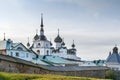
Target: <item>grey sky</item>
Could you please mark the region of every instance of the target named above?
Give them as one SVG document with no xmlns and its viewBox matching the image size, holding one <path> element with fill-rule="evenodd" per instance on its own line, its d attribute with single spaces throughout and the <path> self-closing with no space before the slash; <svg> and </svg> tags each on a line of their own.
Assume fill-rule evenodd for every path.
<svg viewBox="0 0 120 80">
<path fill-rule="evenodd" d="M 52 38 L 53 43 L 54 39 L 57 35 L 57 30 L 59 27 L 61 37 L 64 37 L 65 43 L 66 41 L 66 46 L 70 47 L 74 38 L 76 45 L 76 46 L 78 53 L 77 55 L 81 57 L 83 60 L 104 59 L 108 56 L 109 51 L 111 51 L 115 44 L 117 44 L 119 48 L 120 40 L 120 9 L 120 0 L 0 0 L 0 37 L 1 41 L 3 38 L 3 34 L 5 31 L 6 35 L 6 38 L 10 38 L 14 40 L 16 42 L 23 42 L 25 45 L 27 42 L 27 38 L 29 35 L 31 44 L 34 36 L 36 33 L 36 29 L 40 29 L 39 24 L 40 26 L 40 14 L 43 13 L 44 15 L 44 25 L 45 33 L 48 39 Z"/>
</svg>

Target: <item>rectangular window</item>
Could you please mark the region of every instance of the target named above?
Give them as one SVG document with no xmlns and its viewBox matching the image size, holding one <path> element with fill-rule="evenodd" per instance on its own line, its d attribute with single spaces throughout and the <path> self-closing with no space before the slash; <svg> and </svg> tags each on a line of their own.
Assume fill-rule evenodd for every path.
<svg viewBox="0 0 120 80">
<path fill-rule="evenodd" d="M 19 53 L 17 52 L 16 51 L 16 56 L 19 57 Z"/>
<path fill-rule="evenodd" d="M 13 52 L 11 52 L 11 56 L 13 56 Z"/>
</svg>

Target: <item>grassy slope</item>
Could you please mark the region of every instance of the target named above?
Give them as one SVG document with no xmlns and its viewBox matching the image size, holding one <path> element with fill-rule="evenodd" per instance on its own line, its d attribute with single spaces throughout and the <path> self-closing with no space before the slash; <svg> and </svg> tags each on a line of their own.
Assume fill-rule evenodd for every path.
<svg viewBox="0 0 120 80">
<path fill-rule="evenodd" d="M 8 73 L 0 72 L 0 80 L 106 80 L 104 79 L 97 79 L 91 78 L 79 77 L 65 76 L 53 75 L 47 74 L 49 75 L 45 75 L 31 74 L 18 74 Z"/>
</svg>

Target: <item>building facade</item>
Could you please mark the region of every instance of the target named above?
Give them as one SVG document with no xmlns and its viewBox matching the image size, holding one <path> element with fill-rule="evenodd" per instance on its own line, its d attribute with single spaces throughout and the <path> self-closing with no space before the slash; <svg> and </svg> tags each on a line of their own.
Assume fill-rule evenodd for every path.
<svg viewBox="0 0 120 80">
<path fill-rule="evenodd" d="M 39 35 L 36 31 L 36 35 L 34 37 L 32 46 L 28 45 L 27 46 L 31 48 L 29 49 L 31 49 L 39 55 L 43 55 L 41 56 L 46 55 L 51 55 L 60 57 L 64 58 L 77 60 L 81 60 L 79 56 L 78 58 L 76 55 L 76 51 L 77 51 L 75 47 L 74 40 L 73 43 L 71 46 L 71 49 L 68 49 L 65 45 L 65 44 L 64 40 L 60 37 L 59 31 L 58 29 L 58 34 L 56 38 L 55 37 L 54 41 L 56 45 L 57 46 L 53 47 L 51 41 L 48 40 L 44 33 L 44 29 L 43 26 L 44 28 L 43 21 L 43 15 L 41 15 L 41 23 L 40 28 L 41 26 L 40 33 Z"/>
<path fill-rule="evenodd" d="M 37 54 L 31 50 L 26 48 L 22 43 L 12 43 L 14 42 L 10 39 L 6 40 L 0 41 L 0 54 L 2 54 L 14 57 L 29 61 L 33 61 L 33 59 L 37 57 Z"/>
</svg>

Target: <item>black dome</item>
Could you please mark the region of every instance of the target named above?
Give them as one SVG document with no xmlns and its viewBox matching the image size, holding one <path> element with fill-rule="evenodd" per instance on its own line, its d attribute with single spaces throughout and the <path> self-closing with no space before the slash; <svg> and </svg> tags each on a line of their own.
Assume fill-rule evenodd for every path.
<svg viewBox="0 0 120 80">
<path fill-rule="evenodd" d="M 38 34 L 37 33 L 34 37 L 34 40 L 38 40 L 39 38 Z"/>
<path fill-rule="evenodd" d="M 29 41 L 27 44 L 28 48 L 30 45 Z"/>
<path fill-rule="evenodd" d="M 54 41 L 57 42 L 61 43 L 62 42 L 62 38 L 58 35 L 55 39 Z"/>
<path fill-rule="evenodd" d="M 65 45 L 64 41 L 63 43 L 62 41 L 62 45 Z"/>
<path fill-rule="evenodd" d="M 113 48 L 113 53 L 118 53 L 118 48 L 116 47 Z"/>
<path fill-rule="evenodd" d="M 75 47 L 75 44 L 73 42 L 72 47 Z"/>
</svg>

